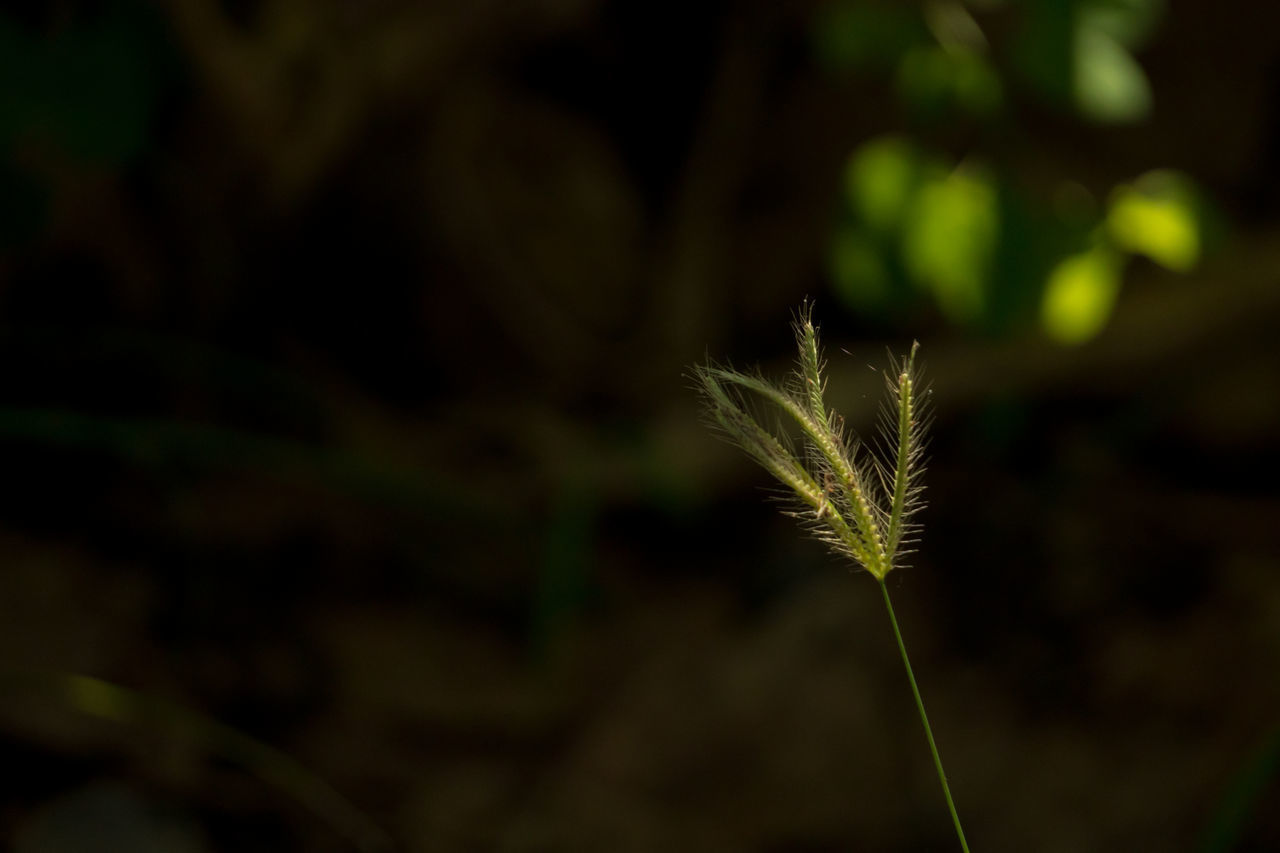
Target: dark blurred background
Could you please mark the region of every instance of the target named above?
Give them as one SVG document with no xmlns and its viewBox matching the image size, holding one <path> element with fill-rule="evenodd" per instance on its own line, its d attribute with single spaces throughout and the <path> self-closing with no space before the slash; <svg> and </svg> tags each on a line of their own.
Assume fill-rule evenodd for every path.
<svg viewBox="0 0 1280 853">
<path fill-rule="evenodd" d="M 702 426 L 687 369 L 708 356 L 781 374 L 793 358 L 788 319 L 808 295 L 829 348 L 831 401 L 855 428 L 871 428 L 887 357 L 919 338 L 937 403 L 924 538 L 913 565 L 888 580 L 974 851 L 1256 851 L 1280 849 L 1280 438 L 1280 18 L 1269 4 L 1143 0 L 932 0 L 928 2 L 497 0 L 58 0 L 0 10 L 0 833 L 14 851 L 949 851 L 957 848 L 875 585 L 810 542 L 767 499 L 767 476 Z"/>
</svg>

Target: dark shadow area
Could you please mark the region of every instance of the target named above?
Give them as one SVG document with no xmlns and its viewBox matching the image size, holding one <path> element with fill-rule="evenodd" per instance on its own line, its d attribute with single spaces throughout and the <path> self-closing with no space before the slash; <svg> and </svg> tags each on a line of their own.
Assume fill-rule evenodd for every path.
<svg viewBox="0 0 1280 853">
<path fill-rule="evenodd" d="M 16 851 L 945 851 L 958 850 L 875 583 L 826 554 L 771 503 L 768 476 L 705 428 L 689 369 L 709 358 L 779 377 L 793 366 L 792 315 L 810 297 L 828 350 L 829 400 L 861 434 L 872 432 L 888 359 L 918 339 L 935 409 L 920 550 L 888 583 L 973 851 L 1260 851 L 1280 848 L 1280 495 L 1270 472 L 1280 465 L 1280 18 L 1258 4 L 1096 0 L 718 2 L 62 0 L 0 11 L 0 845 Z"/>
</svg>

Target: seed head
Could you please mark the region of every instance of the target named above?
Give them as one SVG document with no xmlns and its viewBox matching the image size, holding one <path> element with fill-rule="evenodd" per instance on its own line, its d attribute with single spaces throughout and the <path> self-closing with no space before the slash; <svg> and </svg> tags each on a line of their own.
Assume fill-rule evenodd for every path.
<svg viewBox="0 0 1280 853">
<path fill-rule="evenodd" d="M 810 303 L 806 301 L 793 323 L 799 355 L 795 372 L 782 384 L 710 362 L 694 368 L 693 375 L 710 420 L 727 440 L 739 446 L 789 490 L 793 507 L 790 513 L 820 540 L 882 580 L 915 541 L 919 528 L 911 519 L 922 506 L 925 440 L 929 419 L 916 362 L 917 342 L 901 360 L 890 355 L 890 370 L 885 373 L 887 399 L 881 410 L 879 440 L 862 459 L 861 444 L 845 430 L 843 417 L 825 406 L 825 366 Z M 766 429 L 757 416 L 760 405 L 771 406 L 798 428 L 804 449 L 798 454 L 783 431 Z"/>
</svg>

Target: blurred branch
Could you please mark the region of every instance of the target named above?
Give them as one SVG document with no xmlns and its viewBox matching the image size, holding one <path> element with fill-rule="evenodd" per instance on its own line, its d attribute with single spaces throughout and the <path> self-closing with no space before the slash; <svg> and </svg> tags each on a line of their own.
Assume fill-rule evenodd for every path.
<svg viewBox="0 0 1280 853">
<path fill-rule="evenodd" d="M 216 0 L 165 0 L 175 29 L 211 96 L 234 127 L 241 143 L 263 163 L 273 199 L 287 203 L 310 188 L 367 127 L 369 119 L 393 99 L 425 97 L 449 82 L 448 73 L 474 52 L 492 51 L 495 44 L 545 30 L 575 16 L 581 4 L 548 2 L 510 6 L 498 2 L 410 4 L 370 9 L 361 4 L 306 2 L 302 0 L 271 0 L 260 7 L 251 32 L 236 28 Z"/>
<path fill-rule="evenodd" d="M 735 255 L 735 209 L 757 153 L 753 145 L 766 115 L 764 81 L 774 46 L 765 36 L 778 13 L 768 4 L 757 4 L 728 20 L 719 41 L 706 49 L 715 52 L 708 80 L 690 79 L 687 84 L 704 90 L 687 156 L 669 196 L 646 224 L 640 189 L 616 150 L 616 142 L 580 114 L 498 78 L 477 77 L 456 88 L 440 105 L 427 163 L 437 227 L 474 271 L 471 278 L 506 340 L 515 342 L 524 356 L 551 373 L 584 377 L 591 386 L 625 377 L 628 393 L 649 395 L 679 371 L 678 360 L 701 347 L 696 339 L 719 315 Z"/>
<path fill-rule="evenodd" d="M 745 15 L 731 19 L 724 35 L 714 72 L 708 85 L 702 115 L 673 204 L 666 215 L 650 275 L 654 284 L 647 333 L 634 342 L 641 352 L 685 353 L 696 349 L 695 337 L 708 330 L 714 330 L 716 309 L 723 305 L 733 241 L 732 211 L 752 163 L 752 141 L 764 111 L 764 76 L 771 57 L 757 31 L 769 28 L 770 5 L 753 4 Z"/>
<path fill-rule="evenodd" d="M 1207 361 L 1223 373 L 1235 370 L 1248 354 L 1248 346 L 1280 320 L 1280 291 L 1273 272 L 1280 264 L 1273 235 L 1240 236 L 1239 243 L 1197 272 L 1174 282 L 1155 272 L 1163 281 L 1131 280 L 1108 329 L 1088 345 L 1066 348 L 1035 334 L 1004 342 L 925 341 L 926 368 L 934 386 L 934 403 L 940 412 L 968 409 L 996 395 L 1014 394 L 1034 398 L 1084 386 L 1106 393 L 1128 393 L 1147 384 L 1151 376 L 1179 369 L 1173 365 Z M 691 482 L 705 483 L 730 455 L 711 451 L 695 414 L 691 392 L 654 424 L 654 440 Z M 866 367 L 881 360 L 884 346 L 867 344 L 830 360 L 831 403 L 857 413 L 863 394 L 874 400 L 883 378 Z M 549 468 L 556 466 L 565 446 L 574 445 L 579 454 L 592 445 L 569 438 L 581 428 L 549 413 L 541 420 L 556 427 L 540 433 L 548 439 L 539 455 Z M 585 470 L 600 472 L 602 490 L 621 481 L 615 475 L 620 466 L 636 464 L 598 445 L 590 449 L 605 456 L 583 464 Z M 1276 364 L 1258 366 L 1271 372 L 1273 383 L 1280 383 Z M 864 402 L 867 425 L 875 418 L 870 405 Z"/>
<path fill-rule="evenodd" d="M 391 838 L 363 812 L 319 776 L 286 753 L 202 713 L 166 699 L 89 676 L 51 672 L 0 671 L 0 681 L 7 694 L 29 696 L 45 704 L 173 738 L 185 735 L 219 756 L 233 761 L 266 783 L 287 794 L 346 839 L 356 849 L 363 851 L 391 850 Z"/>
<path fill-rule="evenodd" d="M 172 467 L 176 465 L 215 469 L 245 466 L 267 475 L 314 482 L 369 502 L 437 519 L 484 519 L 489 525 L 508 516 L 490 493 L 478 491 L 464 481 L 444 482 L 439 474 L 417 476 L 357 452 L 344 452 L 211 425 L 159 419 L 101 417 L 72 411 L 0 408 L 0 439 L 100 451 L 140 465 Z"/>
</svg>

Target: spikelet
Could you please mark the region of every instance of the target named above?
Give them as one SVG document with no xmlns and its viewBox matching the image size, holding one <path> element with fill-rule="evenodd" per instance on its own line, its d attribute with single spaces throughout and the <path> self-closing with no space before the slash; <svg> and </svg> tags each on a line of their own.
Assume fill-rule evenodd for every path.
<svg viewBox="0 0 1280 853">
<path fill-rule="evenodd" d="M 920 527 L 913 517 L 923 506 L 923 475 L 926 463 L 927 433 L 932 421 L 928 387 L 922 383 L 915 361 L 919 343 L 913 342 L 909 355 L 900 361 L 890 354 L 890 370 L 885 375 L 887 398 L 881 407 L 879 416 L 880 440 L 874 459 L 879 480 L 890 497 L 886 547 L 895 557 L 912 552 L 902 547 L 916 543 Z"/>
</svg>

